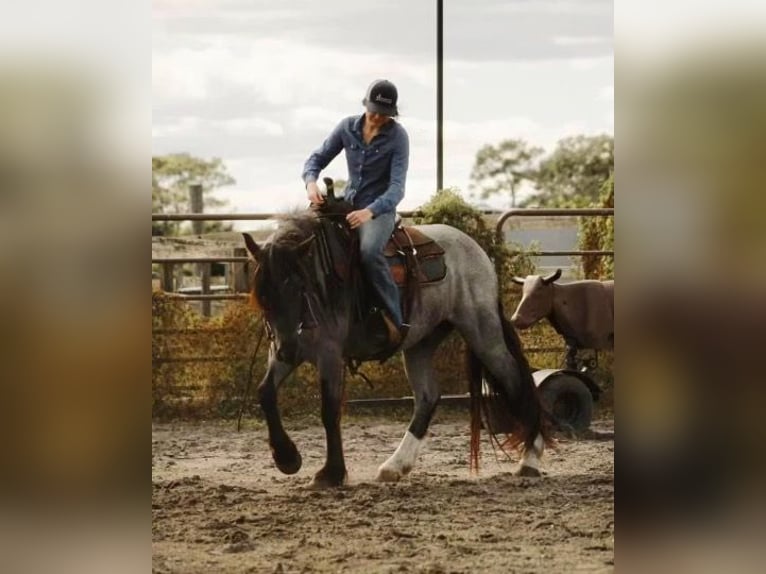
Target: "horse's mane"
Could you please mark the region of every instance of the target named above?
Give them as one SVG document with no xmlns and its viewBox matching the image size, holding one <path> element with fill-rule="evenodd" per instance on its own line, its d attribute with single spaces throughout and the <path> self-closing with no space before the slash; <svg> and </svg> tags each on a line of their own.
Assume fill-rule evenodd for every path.
<svg viewBox="0 0 766 574">
<path fill-rule="evenodd" d="M 253 275 L 253 281 L 251 291 L 251 301 L 254 306 L 267 312 L 273 312 L 280 298 L 278 282 L 288 274 L 294 271 L 291 262 L 293 258 L 285 256 L 315 234 L 317 226 L 317 220 L 313 212 L 294 212 L 279 216 L 276 229 L 262 246 L 262 254 L 258 259 Z"/>
<path fill-rule="evenodd" d="M 277 228 L 268 241 L 268 245 L 273 248 L 291 248 L 295 247 L 313 235 L 318 227 L 318 220 L 314 212 L 297 212 L 281 216 L 278 220 Z"/>
<path fill-rule="evenodd" d="M 354 209 L 350 204 L 342 200 L 328 199 L 318 210 L 300 211 L 282 215 L 278 220 L 277 228 L 268 242 L 273 246 L 279 248 L 286 248 L 295 247 L 316 233 L 322 218 L 326 218 L 338 220 L 344 220 L 346 214 Z"/>
<path fill-rule="evenodd" d="M 345 226 L 345 215 L 354 208 L 346 201 L 329 199 L 317 210 L 297 211 L 280 216 L 275 230 L 263 246 L 263 254 L 254 273 L 254 282 L 253 297 L 258 306 L 263 309 L 274 309 L 274 304 L 280 299 L 279 282 L 290 274 L 295 274 L 299 267 L 310 297 L 314 297 L 318 290 L 323 301 L 331 293 L 337 293 L 337 289 L 327 290 L 327 281 L 334 280 L 327 277 L 328 266 L 333 267 L 334 263 L 326 258 L 331 256 L 327 244 L 327 235 L 329 227 L 336 229 L 339 221 Z M 316 249 L 311 257 L 298 263 L 299 253 L 307 253 L 306 248 L 319 236 L 326 255 L 319 256 Z"/>
</svg>

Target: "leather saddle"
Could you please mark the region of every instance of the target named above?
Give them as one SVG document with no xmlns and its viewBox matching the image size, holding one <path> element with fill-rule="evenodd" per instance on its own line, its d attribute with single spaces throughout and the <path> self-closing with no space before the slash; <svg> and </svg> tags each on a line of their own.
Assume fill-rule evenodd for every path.
<svg viewBox="0 0 766 574">
<path fill-rule="evenodd" d="M 398 225 L 395 229 L 384 250 L 393 279 L 400 288 L 405 286 L 406 280 L 410 273 L 416 274 L 419 284 L 426 284 L 441 281 L 446 275 L 446 265 L 444 259 L 444 250 L 437 242 L 415 227 Z"/>
<path fill-rule="evenodd" d="M 444 250 L 437 242 L 415 227 L 401 225 L 401 220 L 397 217 L 397 224 L 384 250 L 392 277 L 399 288 L 402 313 L 405 323 L 409 323 L 409 318 L 414 304 L 420 294 L 421 287 L 443 280 L 447 273 Z M 362 272 L 352 308 L 355 310 L 346 351 L 347 358 L 357 361 L 376 360 L 384 361 L 397 350 L 390 347 L 388 333 L 376 292 Z M 332 269 L 337 280 L 348 281 L 358 270 L 358 252 L 354 252 L 351 258 L 346 246 L 351 242 L 356 250 L 358 245 L 343 222 L 345 212 L 353 208 L 342 200 L 335 198 L 331 191 L 332 180 L 325 179 L 328 189 L 328 200 L 321 211 L 327 219 L 323 224 L 319 250 L 325 262 L 325 268 Z"/>
</svg>

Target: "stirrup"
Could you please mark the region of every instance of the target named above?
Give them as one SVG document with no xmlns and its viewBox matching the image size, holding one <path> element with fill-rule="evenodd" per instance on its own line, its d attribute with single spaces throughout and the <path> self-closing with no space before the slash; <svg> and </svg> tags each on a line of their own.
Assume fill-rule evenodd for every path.
<svg viewBox="0 0 766 574">
<path fill-rule="evenodd" d="M 404 322 L 400 328 L 397 328 L 393 321 L 385 311 L 382 314 L 383 319 L 388 331 L 388 337 L 389 347 L 396 350 L 401 344 L 409 331 L 410 325 L 405 323 Z"/>
</svg>

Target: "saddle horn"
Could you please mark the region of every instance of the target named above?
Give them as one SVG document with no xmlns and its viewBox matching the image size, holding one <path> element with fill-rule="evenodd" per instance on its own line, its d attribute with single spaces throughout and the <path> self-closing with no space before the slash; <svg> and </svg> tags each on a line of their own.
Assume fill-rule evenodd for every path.
<svg viewBox="0 0 766 574">
<path fill-rule="evenodd" d="M 336 199 L 334 191 L 334 182 L 332 178 L 328 177 L 324 177 L 323 180 L 326 186 L 327 196 L 331 201 L 335 201 Z"/>
</svg>

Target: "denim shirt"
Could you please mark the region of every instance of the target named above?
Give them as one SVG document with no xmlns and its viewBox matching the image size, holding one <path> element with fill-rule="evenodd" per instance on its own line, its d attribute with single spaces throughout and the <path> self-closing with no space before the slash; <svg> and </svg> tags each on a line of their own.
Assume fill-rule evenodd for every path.
<svg viewBox="0 0 766 574">
<path fill-rule="evenodd" d="M 387 122 L 369 144 L 364 143 L 362 132 L 365 115 L 348 117 L 342 120 L 318 149 L 314 151 L 305 163 L 302 176 L 305 183 L 316 181 L 320 173 L 341 151 L 345 150 L 349 177 L 345 195 L 346 200 L 352 203 L 356 209 L 369 208 L 374 217 L 387 212 L 394 212 L 396 207 L 403 198 L 409 157 L 409 140 L 405 129 L 394 120 Z"/>
</svg>

